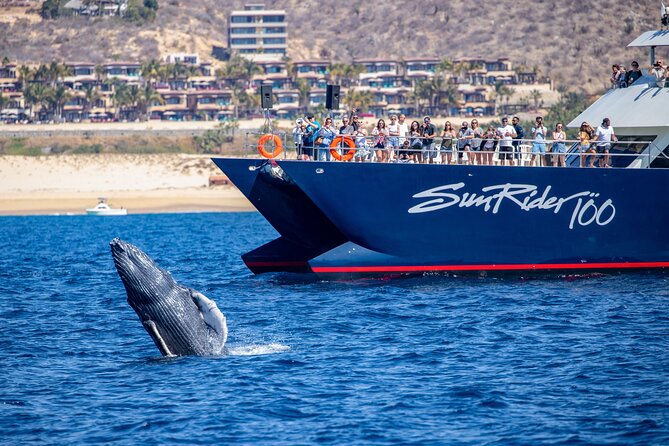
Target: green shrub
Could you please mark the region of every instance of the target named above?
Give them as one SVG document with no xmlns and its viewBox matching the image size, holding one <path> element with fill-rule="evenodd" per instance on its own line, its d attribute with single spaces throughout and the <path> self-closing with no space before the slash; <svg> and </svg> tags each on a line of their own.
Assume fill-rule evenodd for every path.
<svg viewBox="0 0 669 446">
<path fill-rule="evenodd" d="M 93 144 L 91 145 L 83 145 L 75 147 L 70 153 L 75 154 L 97 154 L 102 153 L 104 147 L 100 144 Z"/>
</svg>

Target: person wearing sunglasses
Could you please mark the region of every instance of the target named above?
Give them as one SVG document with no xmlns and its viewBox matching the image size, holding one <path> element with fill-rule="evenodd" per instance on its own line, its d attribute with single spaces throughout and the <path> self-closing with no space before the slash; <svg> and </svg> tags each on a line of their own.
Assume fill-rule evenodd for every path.
<svg viewBox="0 0 669 446">
<path fill-rule="evenodd" d="M 626 74 L 626 80 L 627 86 L 631 85 L 642 76 L 642 73 L 640 69 L 639 70 L 639 65 L 637 61 L 633 61 L 631 65 L 631 70 L 629 70 Z"/>
</svg>

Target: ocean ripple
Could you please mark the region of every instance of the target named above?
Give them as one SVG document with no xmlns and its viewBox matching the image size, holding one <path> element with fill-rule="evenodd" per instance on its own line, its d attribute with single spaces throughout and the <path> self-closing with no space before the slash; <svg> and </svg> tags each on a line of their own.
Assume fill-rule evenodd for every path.
<svg viewBox="0 0 669 446">
<path fill-rule="evenodd" d="M 527 280 L 458 278 L 435 275 L 390 280 L 322 281 L 307 276 L 284 274 L 250 275 L 238 256 L 276 236 L 273 229 L 256 213 L 223 214 L 134 215 L 117 219 L 77 217 L 1 217 L 0 309 L 0 444 L 42 443 L 47 444 L 257 444 L 286 445 L 319 443 L 340 444 L 669 444 L 669 288 L 666 274 L 620 274 Z M 230 333 L 226 356 L 162 358 L 129 305 L 109 253 L 108 241 L 118 236 L 140 246 L 179 281 L 207 294 L 227 316 Z"/>
</svg>

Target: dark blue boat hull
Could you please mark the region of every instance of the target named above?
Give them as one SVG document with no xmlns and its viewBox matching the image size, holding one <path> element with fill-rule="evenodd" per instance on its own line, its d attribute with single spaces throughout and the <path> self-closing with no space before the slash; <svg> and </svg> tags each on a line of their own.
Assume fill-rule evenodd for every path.
<svg viewBox="0 0 669 446">
<path fill-rule="evenodd" d="M 292 226 L 290 241 L 295 244 L 304 238 L 315 248 L 300 255 L 308 264 L 308 270 L 321 274 L 386 274 L 434 271 L 466 272 L 501 271 L 591 271 L 669 267 L 669 169 L 598 169 L 355 163 L 279 161 L 291 184 L 290 192 L 284 192 L 280 206 L 291 204 L 291 215 L 267 208 L 258 210 L 284 235 Z M 216 162 L 236 185 L 234 161 Z M 322 226 L 303 233 L 303 225 L 316 214 Z M 261 189 L 275 200 L 274 186 Z M 247 169 L 244 175 L 254 174 Z"/>
<path fill-rule="evenodd" d="M 266 160 L 217 158 L 213 160 L 236 186 L 282 236 L 243 255 L 242 259 L 252 272 L 257 273 L 277 271 L 311 272 L 308 261 L 344 243 L 346 239 L 295 184 L 281 177 L 278 167 Z"/>
</svg>

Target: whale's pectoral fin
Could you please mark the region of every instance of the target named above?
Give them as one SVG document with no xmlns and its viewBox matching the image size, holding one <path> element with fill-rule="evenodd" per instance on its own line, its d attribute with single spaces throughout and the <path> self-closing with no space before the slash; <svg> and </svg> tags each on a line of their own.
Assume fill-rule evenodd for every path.
<svg viewBox="0 0 669 446">
<path fill-rule="evenodd" d="M 206 324 L 220 336 L 223 338 L 223 343 L 225 343 L 227 339 L 227 334 L 228 332 L 226 319 L 222 312 L 218 308 L 216 304 L 213 300 L 209 299 L 201 293 L 191 289 L 191 298 L 197 306 L 203 319 Z"/>
<path fill-rule="evenodd" d="M 143 325 L 154 341 L 156 345 L 164 356 L 175 356 L 169 349 L 166 344 L 164 340 L 160 334 L 155 323 L 151 320 L 147 320 L 143 322 Z"/>
</svg>

